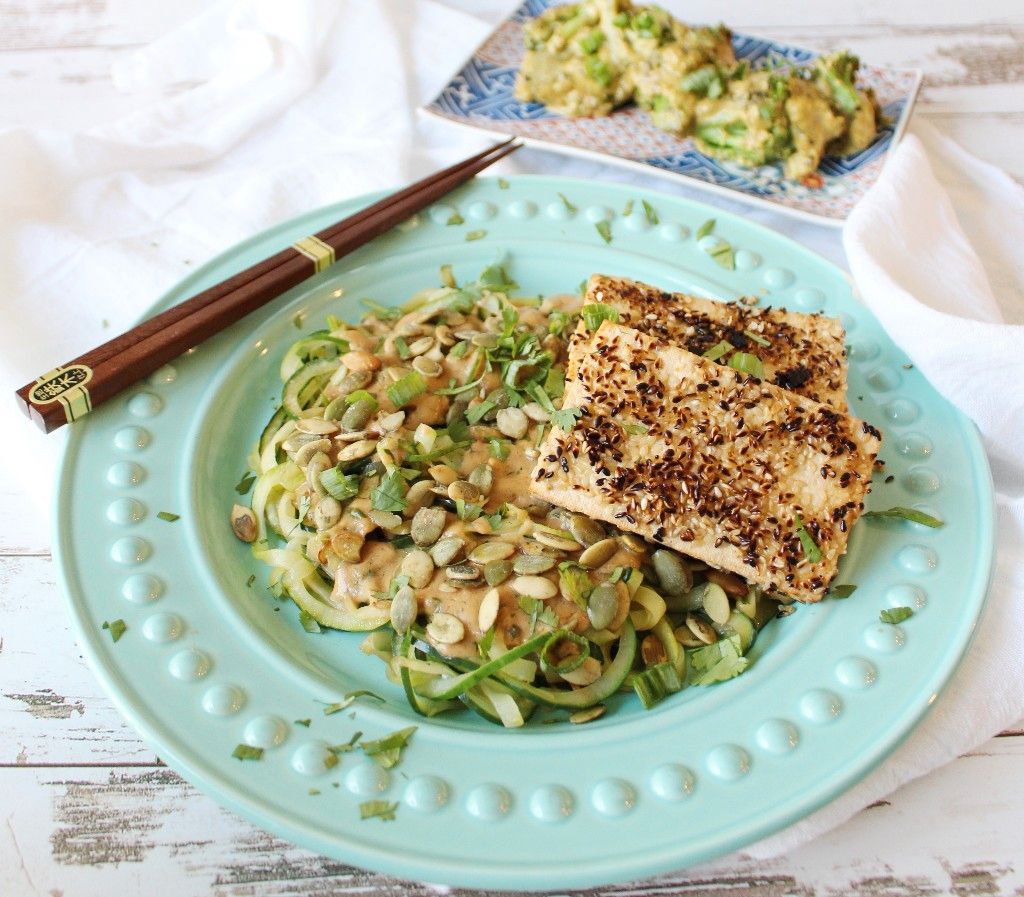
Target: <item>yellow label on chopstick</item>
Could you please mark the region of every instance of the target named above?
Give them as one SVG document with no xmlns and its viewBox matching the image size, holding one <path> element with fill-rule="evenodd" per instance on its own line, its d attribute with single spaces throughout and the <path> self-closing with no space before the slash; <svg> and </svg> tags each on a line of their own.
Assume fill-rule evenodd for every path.
<svg viewBox="0 0 1024 897">
<path fill-rule="evenodd" d="M 65 367 L 58 367 L 37 378 L 28 396 L 31 403 L 41 406 L 57 402 L 63 407 L 67 421 L 72 422 L 87 414 L 92 408 L 91 400 L 86 384 L 92 379 L 93 371 L 87 365 L 76 365 Z"/>
<path fill-rule="evenodd" d="M 313 261 L 316 272 L 320 272 L 331 265 L 336 261 L 334 248 L 315 236 L 308 236 L 292 244 L 292 248 Z"/>
</svg>

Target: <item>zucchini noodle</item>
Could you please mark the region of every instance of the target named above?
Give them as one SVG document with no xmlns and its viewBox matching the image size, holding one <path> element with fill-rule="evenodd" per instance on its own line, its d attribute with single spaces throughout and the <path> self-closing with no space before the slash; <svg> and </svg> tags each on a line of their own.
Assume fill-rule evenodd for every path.
<svg viewBox="0 0 1024 897">
<path fill-rule="evenodd" d="M 716 583 L 732 576 L 727 622 L 715 622 L 700 605 L 708 589 L 705 565 L 529 495 L 529 479 L 544 431 L 573 426 L 575 409 L 561 409 L 568 341 L 582 316 L 577 294 L 527 299 L 514 297 L 515 285 L 502 265 L 492 265 L 475 282 L 456 285 L 450 267 L 442 270 L 443 287 L 421 291 L 401 309 L 376 308 L 355 326 L 330 317 L 327 328 L 301 338 L 288 349 L 281 363 L 282 399 L 248 460 L 257 475 L 250 505 L 256 520 L 255 557 L 270 568 L 269 586 L 322 628 L 369 633 L 362 650 L 381 658 L 388 680 L 401 687 L 414 711 L 427 716 L 467 709 L 500 726 L 524 726 L 538 706 L 589 712 L 630 686 L 646 708 L 687 685 L 720 681 L 742 672 L 757 629 L 777 614 L 777 604 L 730 574 L 715 573 Z M 601 715 L 597 711 L 578 714 L 580 722 Z M 721 597 L 713 612 L 724 620 Z"/>
</svg>

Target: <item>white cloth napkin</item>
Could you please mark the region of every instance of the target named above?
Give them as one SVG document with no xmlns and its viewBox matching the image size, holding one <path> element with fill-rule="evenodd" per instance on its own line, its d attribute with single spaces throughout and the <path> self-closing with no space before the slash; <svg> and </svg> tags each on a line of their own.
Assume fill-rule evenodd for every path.
<svg viewBox="0 0 1024 897">
<path fill-rule="evenodd" d="M 396 186 L 487 145 L 491 140 L 416 117 L 415 106 L 429 99 L 511 5 L 507 0 L 291 0 L 220 0 L 191 22 L 118 62 L 114 76 L 121 89 L 160 97 L 127 118 L 75 131 L 30 130 L 0 121 L 0 233 L 0 287 L 0 387 L 6 394 L 41 371 L 119 332 L 195 264 L 258 230 L 317 206 L 379 187 Z M 1020 187 L 925 127 L 899 148 L 880 182 L 850 219 L 845 236 L 849 263 L 865 300 L 932 382 L 977 421 L 986 439 L 999 490 L 1000 550 L 993 590 L 974 649 L 926 721 L 872 776 L 817 814 L 750 849 L 764 855 L 783 851 L 839 824 L 869 803 L 963 752 L 1024 715 L 1022 595 L 1024 564 L 1024 475 L 1019 448 L 1024 442 L 1020 351 L 1024 306 L 1018 246 L 1024 245 L 1024 198 Z M 494 171 L 537 171 L 616 180 L 695 197 L 770 225 L 843 264 L 837 233 L 592 162 L 522 150 Z M 45 517 L 59 436 L 42 437 L 17 416 L 9 399 L 0 403 L 0 427 L 13 436 L 0 444 L 0 491 L 25 490 L 29 514 Z M 666 4 L 683 17 L 687 12 L 679 0 Z"/>
</svg>

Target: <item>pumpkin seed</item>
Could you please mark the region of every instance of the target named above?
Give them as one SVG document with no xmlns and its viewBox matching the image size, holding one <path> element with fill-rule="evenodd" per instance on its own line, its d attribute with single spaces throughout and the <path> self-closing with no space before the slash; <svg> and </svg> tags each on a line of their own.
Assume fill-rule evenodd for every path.
<svg viewBox="0 0 1024 897">
<path fill-rule="evenodd" d="M 468 554 L 468 559 L 474 563 L 485 564 L 494 560 L 502 560 L 511 557 L 515 552 L 515 547 L 510 543 L 500 540 L 488 540 L 475 548 Z"/>
<path fill-rule="evenodd" d="M 511 581 L 512 588 L 517 594 L 527 596 L 539 600 L 547 600 L 558 594 L 558 586 L 551 580 L 539 575 L 520 575 Z"/>
<path fill-rule="evenodd" d="M 575 685 L 584 686 L 591 684 L 599 678 L 601 673 L 601 664 L 596 658 L 592 657 L 586 658 L 581 666 L 570 672 L 560 674 L 562 679 Z"/>
<path fill-rule="evenodd" d="M 330 528 L 336 524 L 340 519 L 342 511 L 341 505 L 339 501 L 330 496 L 326 496 L 320 499 L 313 511 L 313 520 L 318 531 L 322 531 Z"/>
<path fill-rule="evenodd" d="M 499 609 L 500 603 L 500 594 L 498 588 L 491 588 L 484 596 L 479 607 L 478 618 L 478 626 L 481 632 L 487 632 L 495 623 Z"/>
<path fill-rule="evenodd" d="M 491 467 L 486 464 L 479 464 L 469 473 L 468 482 L 478 488 L 482 494 L 486 495 L 490 492 L 493 482 L 493 473 Z"/>
<path fill-rule="evenodd" d="M 606 711 L 605 705 L 598 704 L 588 708 L 571 713 L 568 719 L 570 723 L 577 724 L 583 724 L 594 720 L 604 715 Z"/>
<path fill-rule="evenodd" d="M 434 337 L 427 335 L 419 338 L 409 343 L 407 347 L 411 357 L 416 357 L 425 355 L 434 345 Z"/>
<path fill-rule="evenodd" d="M 673 630 L 673 635 L 676 641 L 684 648 L 698 648 L 705 644 L 694 635 L 692 631 L 686 624 Z"/>
<path fill-rule="evenodd" d="M 367 424 L 375 412 L 377 403 L 373 399 L 363 398 L 351 404 L 341 418 L 341 427 L 350 432 L 355 432 L 363 429 Z"/>
<path fill-rule="evenodd" d="M 443 369 L 441 364 L 435 360 L 421 355 L 413 359 L 412 366 L 415 370 L 426 378 L 432 378 L 440 375 Z"/>
<path fill-rule="evenodd" d="M 406 412 L 402 410 L 380 417 L 377 425 L 382 433 L 391 433 L 398 430 L 405 420 Z"/>
<path fill-rule="evenodd" d="M 331 447 L 330 439 L 320 438 L 304 444 L 294 453 L 294 460 L 297 466 L 301 468 L 306 466 L 310 461 L 313 456 L 319 452 L 327 452 Z"/>
<path fill-rule="evenodd" d="M 255 513 L 250 508 L 236 504 L 231 508 L 230 520 L 232 529 L 237 537 L 242 541 L 248 543 L 254 542 L 258 533 L 258 526 Z"/>
<path fill-rule="evenodd" d="M 538 403 L 532 402 L 526 404 L 522 407 L 522 411 L 532 420 L 538 422 L 546 422 L 550 420 L 550 414 Z"/>
<path fill-rule="evenodd" d="M 490 333 L 477 333 L 469 340 L 473 345 L 481 348 L 490 349 L 495 348 L 498 343 L 498 338 L 496 334 Z"/>
<path fill-rule="evenodd" d="M 568 533 L 563 536 L 556 535 L 551 532 L 540 529 L 534 529 L 533 537 L 536 541 L 543 545 L 563 551 L 579 551 L 582 547 L 579 543 L 568 537 Z"/>
<path fill-rule="evenodd" d="M 599 630 L 608 628 L 615 617 L 619 604 L 619 598 L 614 584 L 606 582 L 598 585 L 592 590 L 588 600 L 587 613 L 592 627 Z"/>
<path fill-rule="evenodd" d="M 704 586 L 702 601 L 702 606 L 705 614 L 715 623 L 722 625 L 728 621 L 731 611 L 727 594 L 721 586 L 709 580 Z"/>
<path fill-rule="evenodd" d="M 338 455 L 338 463 L 343 464 L 350 463 L 367 457 L 371 455 L 376 451 L 377 443 L 375 440 L 364 439 L 350 444 L 343 449 Z"/>
<path fill-rule="evenodd" d="M 471 582 L 479 579 L 481 572 L 480 568 L 470 563 L 465 562 L 448 566 L 445 570 L 445 574 L 448 579 L 457 582 Z"/>
<path fill-rule="evenodd" d="M 685 624 L 697 639 L 704 644 L 714 644 L 718 639 L 718 635 L 712 626 L 702 619 L 691 612 L 685 619 Z"/>
<path fill-rule="evenodd" d="M 447 515 L 443 508 L 425 507 L 419 509 L 413 517 L 411 524 L 411 535 L 415 543 L 420 546 L 426 546 L 433 545 L 439 538 L 446 524 Z"/>
<path fill-rule="evenodd" d="M 345 375 L 337 385 L 339 392 L 342 397 L 346 396 L 369 385 L 373 378 L 372 372 L 365 370 L 351 370 Z"/>
<path fill-rule="evenodd" d="M 555 566 L 555 559 L 543 554 L 530 554 L 517 556 L 512 565 L 512 569 L 516 574 L 525 575 L 532 575 L 546 572 Z"/>
<path fill-rule="evenodd" d="M 721 587 L 729 596 L 736 597 L 744 597 L 747 593 L 747 585 L 740 577 L 731 572 L 713 569 L 706 570 L 706 578 L 711 582 Z"/>
<path fill-rule="evenodd" d="M 435 566 L 430 554 L 421 549 L 411 549 L 403 559 L 400 568 L 401 573 L 409 578 L 409 585 L 416 589 L 426 588 L 433 576 Z"/>
<path fill-rule="evenodd" d="M 481 496 L 480 488 L 467 481 L 463 480 L 456 480 L 449 484 L 447 490 L 448 497 L 455 501 L 461 500 L 468 504 L 472 504 L 479 503 Z"/>
<path fill-rule="evenodd" d="M 358 371 L 373 372 L 379 370 L 382 365 L 381 360 L 371 353 L 359 350 L 354 350 L 342 355 L 340 359 L 345 368 L 352 372 Z"/>
<path fill-rule="evenodd" d="M 579 564 L 588 569 L 596 569 L 609 561 L 618 550 L 618 542 L 613 538 L 607 538 L 592 544 L 582 552 L 578 560 Z"/>
<path fill-rule="evenodd" d="M 412 626 L 416 619 L 418 612 L 418 606 L 413 589 L 408 586 L 404 586 L 398 590 L 393 598 L 390 609 L 390 622 L 397 633 L 404 633 Z"/>
<path fill-rule="evenodd" d="M 646 553 L 648 547 L 646 542 L 640 537 L 632 533 L 623 533 L 620 536 L 622 542 L 628 550 L 638 553 Z"/>
<path fill-rule="evenodd" d="M 332 466 L 331 462 L 327 454 L 321 451 L 312 456 L 305 468 L 305 474 L 306 480 L 311 489 L 319 496 L 325 496 L 328 494 L 326 489 L 319 480 L 320 474 Z"/>
<path fill-rule="evenodd" d="M 521 439 L 526 435 L 529 425 L 529 418 L 520 408 L 503 408 L 497 412 L 496 421 L 497 427 L 502 434 L 513 439 Z"/>
<path fill-rule="evenodd" d="M 359 562 L 364 541 L 364 537 L 356 533 L 346 530 L 342 530 L 331 536 L 331 549 L 343 561 L 354 564 Z"/>
<path fill-rule="evenodd" d="M 462 640 L 465 633 L 465 627 L 460 619 L 450 614 L 441 612 L 434 615 L 426 628 L 426 633 L 431 640 L 440 644 L 453 644 Z"/>
<path fill-rule="evenodd" d="M 326 420 L 338 420 L 347 410 L 349 406 L 344 396 L 339 396 L 331 401 L 326 407 L 323 415 Z"/>
<path fill-rule="evenodd" d="M 411 519 L 414 514 L 422 507 L 432 500 L 433 492 L 432 494 L 433 482 L 429 480 L 419 480 L 410 486 L 405 496 L 406 506 L 403 510 L 402 514 L 407 519 Z"/>
<path fill-rule="evenodd" d="M 338 424 L 331 420 L 310 417 L 312 418 L 302 418 L 296 422 L 296 429 L 301 432 L 319 435 L 329 435 L 338 431 Z"/>
<path fill-rule="evenodd" d="M 643 639 L 641 646 L 641 652 L 645 665 L 650 666 L 667 661 L 667 652 L 664 645 L 658 636 L 650 634 Z"/>
<path fill-rule="evenodd" d="M 463 550 L 465 543 L 461 538 L 455 537 L 447 537 L 436 542 L 430 550 L 431 557 L 434 563 L 438 567 L 445 567 L 454 561 Z"/>
<path fill-rule="evenodd" d="M 600 523 L 580 514 L 572 514 L 569 523 L 569 530 L 575 540 L 585 546 L 593 545 L 605 539 L 606 533 L 604 528 Z"/>
<path fill-rule="evenodd" d="M 674 596 L 681 596 L 693 587 L 693 578 L 688 567 L 676 553 L 667 549 L 659 549 L 653 552 L 651 560 L 660 585 L 660 589 L 665 595 Z"/>
<path fill-rule="evenodd" d="M 502 559 L 498 560 L 493 560 L 485 564 L 484 569 L 484 577 L 488 584 L 492 586 L 498 586 L 507 579 L 511 572 L 512 568 L 508 560 Z"/>
<path fill-rule="evenodd" d="M 373 509 L 366 512 L 368 517 L 378 526 L 385 530 L 393 530 L 402 525 L 403 521 L 401 516 L 390 512 Z"/>
<path fill-rule="evenodd" d="M 458 473 L 446 464 L 437 464 L 431 466 L 428 470 L 429 475 L 438 483 L 446 487 L 458 480 Z"/>
</svg>

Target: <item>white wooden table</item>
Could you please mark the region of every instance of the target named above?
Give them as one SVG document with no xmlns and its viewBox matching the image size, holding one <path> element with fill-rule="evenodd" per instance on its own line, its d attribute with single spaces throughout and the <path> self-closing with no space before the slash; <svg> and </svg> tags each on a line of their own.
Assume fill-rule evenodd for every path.
<svg viewBox="0 0 1024 897">
<path fill-rule="evenodd" d="M 57 594 L 46 526 L 25 513 L 26 496 L 8 489 L 0 492 L 0 889 L 1 897 L 143 895 L 250 897 L 353 894 L 388 895 L 428 893 L 428 886 L 397 882 L 310 854 L 262 832 L 222 809 L 170 772 L 119 717 L 82 661 Z M 955 894 L 959 897 L 1024 894 L 1024 721 L 977 750 L 872 806 L 838 830 L 783 858 L 763 863 L 738 854 L 646 884 L 600 889 L 600 894 L 903 895 Z M 744 1 L 725 6 L 694 2 L 694 20 L 724 17 L 737 28 L 819 48 L 847 45 L 875 63 L 924 68 L 926 83 L 916 115 L 929 120 L 973 151 L 1024 181 L 1024 7 L 1019 0 L 864 0 L 854 4 L 810 4 L 796 0 Z M 118 95 L 109 79 L 109 65 L 118 55 L 157 36 L 203 7 L 201 0 L 8 0 L 0 5 L 0 124 L 71 126 L 120 116 L 147 98 Z M 458 5 L 495 18 L 507 2 L 462 0 Z"/>
</svg>

